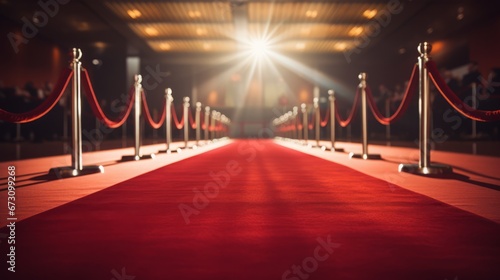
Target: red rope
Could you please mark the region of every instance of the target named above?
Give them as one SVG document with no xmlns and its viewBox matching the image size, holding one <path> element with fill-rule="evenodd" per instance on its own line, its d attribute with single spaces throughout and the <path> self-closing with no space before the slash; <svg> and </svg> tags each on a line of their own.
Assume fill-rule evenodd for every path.
<svg viewBox="0 0 500 280">
<path fill-rule="evenodd" d="M 166 114 L 166 105 L 163 106 L 163 110 L 160 118 L 158 122 L 155 122 L 152 117 L 148 108 L 145 93 L 142 89 L 141 91 L 142 99 L 142 104 L 143 108 L 146 118 L 151 126 L 155 129 L 159 129 L 163 124 L 165 120 Z"/>
<path fill-rule="evenodd" d="M 61 74 L 54 88 L 49 96 L 38 106 L 32 110 L 28 112 L 20 113 L 14 113 L 6 111 L 7 110 L 0 109 L 0 119 L 8 122 L 19 123 L 26 123 L 34 121 L 42 117 L 48 113 L 58 102 L 62 96 L 66 89 L 70 81 L 73 76 L 73 71 L 70 69 L 64 69 Z"/>
<path fill-rule="evenodd" d="M 342 119 L 339 113 L 338 105 L 336 99 L 334 105 L 335 107 L 335 116 L 341 127 L 345 127 L 349 125 L 353 119 L 354 116 L 357 110 L 357 106 L 359 99 L 360 91 L 359 93 L 359 88 L 357 88 L 355 97 L 354 98 L 353 106 L 347 119 L 343 120 Z"/>
<path fill-rule="evenodd" d="M 366 89 L 368 103 L 375 118 L 378 122 L 384 125 L 388 125 L 401 117 L 408 107 L 411 101 L 415 91 L 418 85 L 418 81 L 417 76 L 418 65 L 414 65 L 410 79 L 404 95 L 399 106 L 395 112 L 389 117 L 385 117 L 378 109 L 370 88 L 368 86 Z"/>
<path fill-rule="evenodd" d="M 205 127 L 205 123 L 204 119 L 205 121 L 205 117 L 203 113 L 204 112 L 200 112 L 200 117 L 201 129 L 204 130 L 206 126 Z"/>
<path fill-rule="evenodd" d="M 127 102 L 127 110 L 123 111 L 118 120 L 114 121 L 109 119 L 104 113 L 98 102 L 92 85 L 86 69 L 82 69 L 83 77 L 82 79 L 86 97 L 93 112 L 96 117 L 107 126 L 111 128 L 117 128 L 121 126 L 121 125 L 125 123 L 130 113 L 134 103 L 133 101 L 135 96 L 134 92 L 135 90 L 133 85 L 129 92 L 129 98 Z"/>
<path fill-rule="evenodd" d="M 195 129 L 197 125 L 194 120 L 192 114 L 192 110 L 189 108 L 187 108 L 188 112 L 188 116 L 190 125 L 192 129 Z"/>
<path fill-rule="evenodd" d="M 321 119 L 320 125 L 321 127 L 325 127 L 328 123 L 330 118 L 329 117 L 330 113 L 330 109 L 331 108 L 327 107 L 327 110 L 325 115 L 323 119 L 322 121 Z"/>
<path fill-rule="evenodd" d="M 181 121 L 179 121 L 177 115 L 175 111 L 175 107 L 172 103 L 172 114 L 175 125 L 177 129 L 182 129 L 184 124 L 184 119 L 183 117 Z"/>
<path fill-rule="evenodd" d="M 462 101 L 447 85 L 440 75 L 437 66 L 434 61 L 428 61 L 426 65 L 431 79 L 436 86 L 436 87 L 449 104 L 456 110 L 464 116 L 477 121 L 487 122 L 492 121 L 500 121 L 500 110 L 488 111 L 482 110 L 478 110 L 471 107 Z"/>
<path fill-rule="evenodd" d="M 308 121 L 309 121 L 308 125 L 308 129 L 311 130 L 313 130 L 315 125 L 315 115 L 312 111 L 311 113 L 308 117 Z"/>
</svg>

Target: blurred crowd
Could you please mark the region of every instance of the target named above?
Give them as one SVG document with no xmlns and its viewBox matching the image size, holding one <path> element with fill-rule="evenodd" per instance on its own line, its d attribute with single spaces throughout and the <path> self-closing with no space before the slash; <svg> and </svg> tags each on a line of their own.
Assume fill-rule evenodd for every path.
<svg viewBox="0 0 500 280">
<path fill-rule="evenodd" d="M 492 68 L 489 73 L 484 77 L 480 71 L 476 62 L 473 62 L 468 65 L 468 72 L 460 77 L 454 76 L 452 71 L 445 69 L 441 69 L 441 75 L 446 82 L 449 88 L 463 101 L 470 106 L 480 110 L 500 110 L 500 68 Z M 472 135 L 472 121 L 453 109 L 434 86 L 431 81 L 432 130 L 442 130 L 449 138 L 462 139 L 470 138 Z M 388 116 L 393 114 L 397 109 L 404 96 L 409 80 L 403 83 L 397 84 L 390 88 L 384 84 L 380 84 L 377 90 L 373 92 L 378 107 L 380 111 Z M 408 111 L 404 113 L 403 119 L 394 123 L 394 133 L 400 133 L 401 138 L 418 138 L 418 130 L 418 118 L 413 117 L 418 115 L 418 96 L 414 96 Z M 500 134 L 499 130 L 500 126 L 499 122 L 477 122 L 477 132 L 476 137 L 480 138 L 499 139 Z"/>
<path fill-rule="evenodd" d="M 17 135 L 15 124 L 0 122 L 1 133 L 0 137 L 0 141 L 21 140 L 29 140 L 39 142 L 46 140 L 56 140 L 62 138 L 62 122 L 66 98 L 62 98 L 58 104 L 45 116 L 33 122 L 22 125 L 21 135 Z M 10 112 L 17 113 L 27 112 L 32 110 L 42 103 L 52 92 L 54 87 L 53 83 L 48 81 L 38 86 L 32 82 L 28 82 L 22 87 L 17 86 L 13 87 L 6 87 L 2 81 L 0 81 L 0 108 Z"/>
</svg>

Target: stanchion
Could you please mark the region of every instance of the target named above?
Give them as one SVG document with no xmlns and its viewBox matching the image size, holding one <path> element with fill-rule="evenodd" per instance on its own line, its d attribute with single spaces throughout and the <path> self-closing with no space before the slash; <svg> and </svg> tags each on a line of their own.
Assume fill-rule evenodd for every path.
<svg viewBox="0 0 500 280">
<path fill-rule="evenodd" d="M 201 128 L 201 107 L 202 106 L 200 102 L 197 102 L 196 105 L 196 114 L 195 118 L 196 126 L 196 145 L 199 146 L 200 144 Z"/>
<path fill-rule="evenodd" d="M 178 149 L 172 150 L 170 146 L 172 142 L 172 138 L 171 134 L 172 128 L 172 110 L 171 110 L 173 99 L 172 95 L 172 91 L 169 87 L 165 90 L 166 114 L 166 118 L 165 122 L 166 126 L 166 148 L 167 149 L 158 151 L 161 153 L 165 153 L 169 154 L 174 152 L 178 152 Z"/>
<path fill-rule="evenodd" d="M 391 125 L 390 123 L 386 125 L 386 142 L 387 146 L 391 146 Z M 388 118 L 391 116 L 390 111 L 390 99 L 388 98 L 386 98 L 385 103 L 385 114 Z"/>
<path fill-rule="evenodd" d="M 82 153 L 82 138 L 81 115 L 81 58 L 82 54 L 81 49 L 73 48 L 73 58 L 72 65 L 74 76 L 73 76 L 72 99 L 72 109 L 71 113 L 72 127 L 72 147 L 71 160 L 72 164 L 71 166 L 51 168 L 48 174 L 56 176 L 59 178 L 72 177 L 97 173 L 103 173 L 104 169 L 102 165 L 94 166 L 83 166 Z"/>
<path fill-rule="evenodd" d="M 302 103 L 301 106 L 301 110 L 303 118 L 303 134 L 304 144 L 308 145 L 308 121 L 307 112 L 307 108 L 305 103 Z"/>
<path fill-rule="evenodd" d="M 142 106 L 141 101 L 142 101 L 141 94 L 141 89 L 142 75 L 135 75 L 135 79 L 134 112 L 134 155 L 130 155 L 122 156 L 122 161 L 136 161 L 146 159 L 151 159 L 155 157 L 155 154 L 141 155 L 140 151 L 141 141 L 141 110 Z"/>
<path fill-rule="evenodd" d="M 293 113 L 292 111 L 288 111 L 286 115 L 287 115 L 287 123 L 286 127 L 288 127 L 288 128 L 294 125 L 294 118 Z M 290 139 L 293 139 L 294 135 L 294 129 L 288 129 L 286 137 Z"/>
<path fill-rule="evenodd" d="M 313 97 L 313 105 L 315 117 L 315 136 L 316 146 L 314 146 L 320 148 L 319 140 L 320 142 L 320 117 L 319 102 L 319 98 L 315 97 L 314 99 Z"/>
<path fill-rule="evenodd" d="M 381 156 L 378 154 L 368 154 L 368 143 L 367 120 L 367 108 L 366 85 L 366 73 L 359 73 L 358 77 L 360 81 L 359 87 L 361 90 L 361 101 L 362 105 L 361 109 L 362 113 L 362 153 L 350 153 L 349 156 L 351 158 L 358 158 L 366 160 L 369 159 L 381 159 Z"/>
<path fill-rule="evenodd" d="M 187 110 L 190 110 L 189 105 L 190 98 L 188 97 L 184 97 L 183 102 L 183 109 L 184 129 L 184 149 L 188 149 L 189 133 L 189 111 Z"/>
<path fill-rule="evenodd" d="M 205 115 L 204 119 L 205 125 L 204 136 L 205 144 L 209 143 L 209 136 L 210 118 L 210 108 L 211 107 L 207 106 L 205 108 Z"/>
<path fill-rule="evenodd" d="M 472 107 L 475 111 L 477 108 L 477 85 L 474 81 L 474 83 L 472 83 Z M 471 137 L 474 139 L 478 138 L 477 137 L 477 127 L 476 120 L 472 120 L 472 128 Z"/>
<path fill-rule="evenodd" d="M 326 150 L 329 150 L 333 152 L 344 152 L 344 148 L 336 148 L 335 145 L 336 138 L 335 131 L 335 112 L 336 114 L 335 107 L 335 94 L 334 90 L 328 90 L 330 105 L 330 129 L 331 127 L 330 134 L 331 146 L 330 148 L 326 148 Z"/>
<path fill-rule="evenodd" d="M 418 49 L 420 55 L 418 59 L 419 67 L 419 111 L 420 117 L 419 162 L 418 164 L 399 164 L 399 171 L 423 175 L 435 175 L 447 173 L 452 173 L 452 167 L 447 165 L 437 164 L 431 164 L 430 157 L 430 128 L 431 130 L 430 122 L 431 120 L 430 115 L 431 111 L 430 104 L 429 75 L 426 66 L 425 66 L 429 59 L 429 55 L 432 49 L 432 47 L 429 43 L 426 42 L 419 44 Z"/>
<path fill-rule="evenodd" d="M 13 142 L 20 142 L 24 140 L 23 136 L 22 138 L 21 129 L 21 125 L 20 123 L 16 123 L 16 136 L 13 140 L 15 141 Z"/>
<path fill-rule="evenodd" d="M 219 139 L 220 137 L 220 131 L 218 131 L 218 127 L 219 127 L 221 113 L 218 111 L 217 110 L 214 116 L 214 139 Z"/>
<path fill-rule="evenodd" d="M 211 137 L 212 140 L 215 140 L 215 119 L 216 111 L 214 110 L 212 110 L 210 120 L 210 127 L 212 128 Z"/>
<path fill-rule="evenodd" d="M 293 124 L 293 134 L 292 139 L 297 139 L 298 141 L 300 137 L 299 132 L 297 125 L 298 115 L 298 108 L 299 107 L 295 106 L 292 108 L 292 112 L 293 120 L 292 118 Z"/>
</svg>

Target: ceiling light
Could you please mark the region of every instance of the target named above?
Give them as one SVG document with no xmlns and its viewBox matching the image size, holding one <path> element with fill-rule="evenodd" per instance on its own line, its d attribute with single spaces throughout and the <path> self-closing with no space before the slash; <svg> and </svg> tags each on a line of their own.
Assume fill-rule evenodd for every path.
<svg viewBox="0 0 500 280">
<path fill-rule="evenodd" d="M 306 13 L 306 17 L 312 18 L 316 18 L 318 13 L 317 10 L 307 10 Z"/>
<path fill-rule="evenodd" d="M 376 16 L 377 12 L 377 10 L 375 9 L 368 9 L 363 12 L 363 16 L 368 19 L 371 19 Z"/>
<path fill-rule="evenodd" d="M 400 48 L 398 51 L 400 55 L 401 53 L 401 55 L 406 53 L 406 49 L 405 48 Z"/>
<path fill-rule="evenodd" d="M 297 43 L 295 46 L 296 49 L 300 50 L 304 50 L 305 48 L 305 43 L 303 42 L 299 42 L 301 43 Z"/>
<path fill-rule="evenodd" d="M 154 28 L 150 27 L 146 27 L 148 28 L 144 28 L 146 29 L 144 30 L 146 34 L 150 36 L 154 36 L 158 35 L 158 31 Z"/>
<path fill-rule="evenodd" d="M 97 49 L 101 49 L 101 50 L 105 48 L 106 48 L 107 44 L 103 42 L 99 41 L 98 41 L 93 44 Z"/>
<path fill-rule="evenodd" d="M 88 22 L 82 21 L 77 27 L 78 30 L 81 31 L 88 31 L 90 30 L 90 26 Z"/>
<path fill-rule="evenodd" d="M 346 43 L 337 43 L 338 44 L 335 44 L 334 48 L 336 49 L 334 50 L 340 51 L 344 51 L 347 47 Z"/>
<path fill-rule="evenodd" d="M 199 36 L 202 36 L 207 34 L 207 33 L 206 29 L 201 28 L 197 28 L 196 30 L 196 34 Z"/>
<path fill-rule="evenodd" d="M 357 27 L 354 27 L 350 30 L 348 34 L 351 36 L 357 36 L 361 35 L 364 29 L 360 26 L 355 26 Z"/>
<path fill-rule="evenodd" d="M 188 14 L 189 17 L 192 18 L 200 18 L 201 16 L 201 12 L 199 11 L 189 11 Z"/>
<path fill-rule="evenodd" d="M 459 7 L 458 9 L 457 20 L 459 20 L 459 21 L 463 19 L 464 17 L 464 9 L 463 7 Z"/>
<path fill-rule="evenodd" d="M 307 35 L 309 35 L 311 32 L 311 28 L 307 27 L 303 27 L 301 30 L 301 33 Z"/>
<path fill-rule="evenodd" d="M 171 49 L 171 45 L 167 43 L 161 43 L 159 47 L 160 47 L 161 50 L 166 50 L 164 51 L 169 50 Z"/>
<path fill-rule="evenodd" d="M 268 50 L 268 42 L 262 39 L 258 39 L 251 42 L 250 46 L 253 54 L 258 57 L 261 57 L 267 54 Z"/>
<path fill-rule="evenodd" d="M 138 18 L 142 15 L 140 11 L 136 9 L 130 9 L 132 10 L 128 10 L 127 13 L 128 14 L 130 18 L 134 19 Z"/>
<path fill-rule="evenodd" d="M 231 78 L 232 81 L 236 82 L 241 80 L 241 78 L 240 74 L 236 73 L 232 75 Z"/>
<path fill-rule="evenodd" d="M 427 34 L 432 34 L 434 31 L 435 30 L 431 27 L 430 26 L 427 30 Z"/>
</svg>

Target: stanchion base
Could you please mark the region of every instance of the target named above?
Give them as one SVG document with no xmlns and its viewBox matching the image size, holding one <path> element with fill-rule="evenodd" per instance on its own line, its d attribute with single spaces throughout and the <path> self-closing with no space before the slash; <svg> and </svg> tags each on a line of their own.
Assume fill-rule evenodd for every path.
<svg viewBox="0 0 500 280">
<path fill-rule="evenodd" d="M 327 151 L 336 152 L 345 152 L 344 148 L 337 148 L 329 147 L 325 147 L 326 152 Z"/>
<path fill-rule="evenodd" d="M 158 153 L 164 153 L 168 154 L 175 153 L 180 153 L 182 150 L 179 148 L 173 150 L 169 149 L 163 150 L 158 151 Z"/>
<path fill-rule="evenodd" d="M 149 154 L 147 155 L 141 155 L 137 156 L 133 155 L 127 156 L 122 156 L 121 162 L 122 161 L 137 161 L 147 159 L 153 159 L 155 158 L 155 154 Z"/>
<path fill-rule="evenodd" d="M 300 140 L 296 143 L 303 146 L 305 146 L 312 147 L 312 143 L 311 145 L 308 141 L 302 140 Z"/>
<path fill-rule="evenodd" d="M 83 166 L 82 170 L 79 170 L 74 168 L 70 166 L 62 167 L 51 168 L 49 171 L 49 175 L 58 177 L 59 178 L 63 178 L 74 177 L 92 174 L 99 173 L 104 173 L 104 169 L 103 166 L 99 165 L 100 166 Z"/>
<path fill-rule="evenodd" d="M 363 159 L 366 160 L 381 160 L 382 158 L 380 154 L 360 154 L 352 153 L 352 151 L 349 155 L 349 158 Z"/>
<path fill-rule="evenodd" d="M 398 168 L 399 172 L 405 172 L 414 174 L 425 175 L 437 175 L 444 174 L 453 173 L 453 171 L 452 167 L 447 165 L 441 164 L 432 164 L 428 167 L 422 167 L 418 164 L 400 164 Z"/>
<path fill-rule="evenodd" d="M 190 146 L 179 148 L 180 149 L 185 150 L 196 149 L 199 147 L 195 145 L 192 146 Z"/>
</svg>

